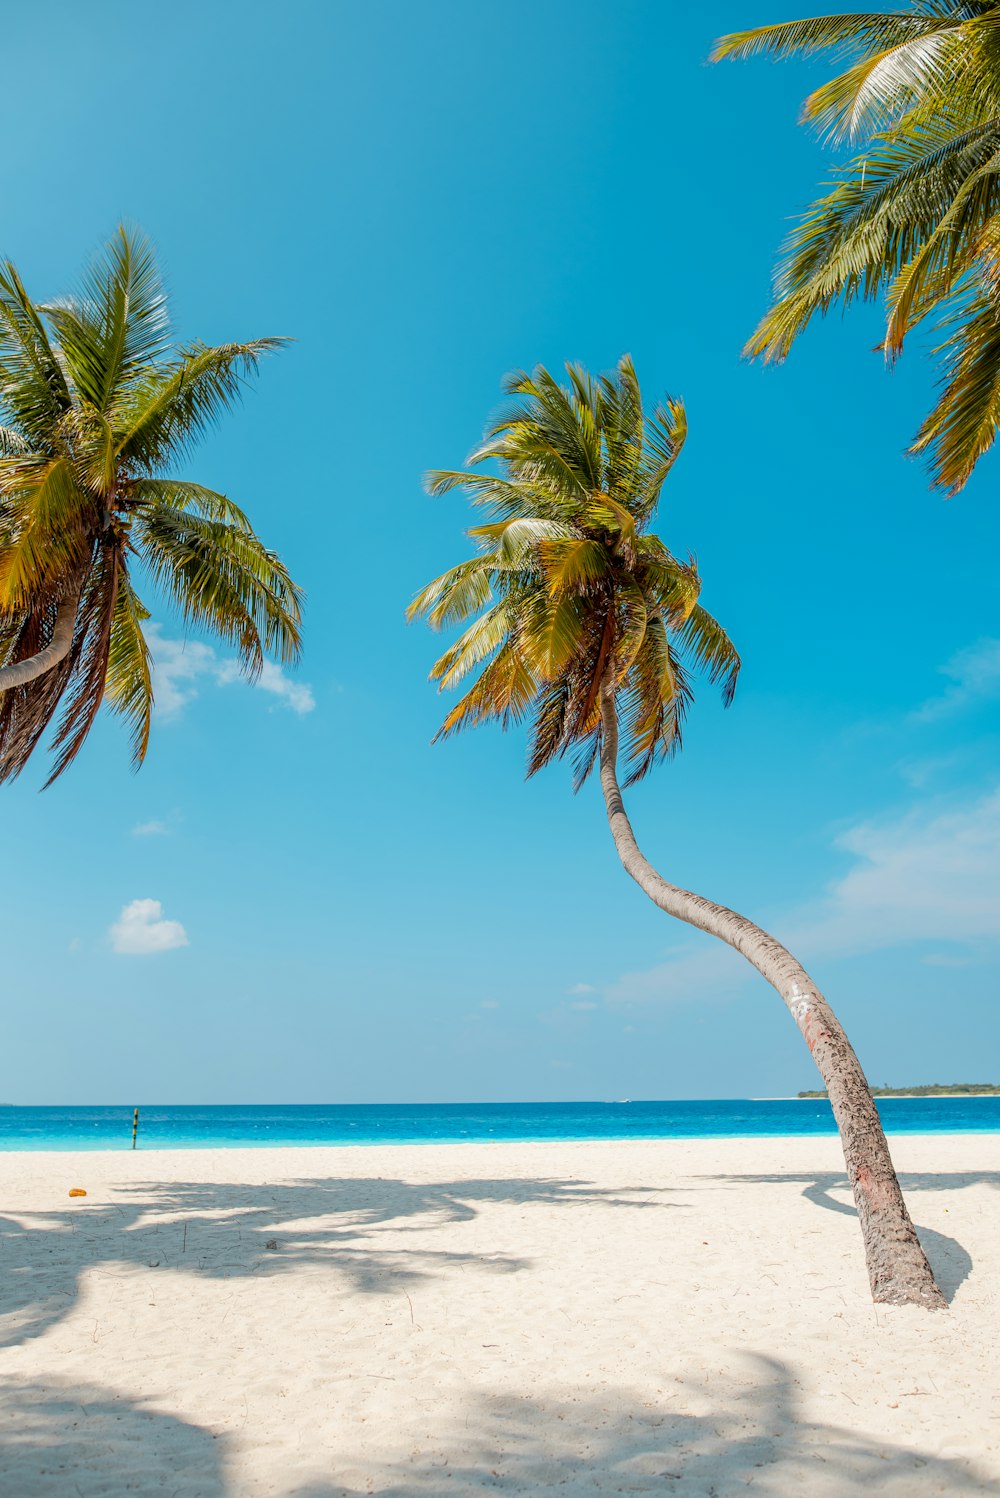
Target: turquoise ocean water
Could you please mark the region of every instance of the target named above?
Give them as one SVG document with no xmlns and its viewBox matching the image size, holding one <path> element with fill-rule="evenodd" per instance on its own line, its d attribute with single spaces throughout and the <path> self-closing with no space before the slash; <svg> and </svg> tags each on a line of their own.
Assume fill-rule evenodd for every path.
<svg viewBox="0 0 1000 1498">
<path fill-rule="evenodd" d="M 712 1100 L 706 1101 L 443 1104 L 140 1106 L 139 1149 L 167 1148 L 301 1146 L 489 1140 L 563 1140 L 793 1136 L 836 1133 L 831 1111 L 825 1100 Z M 34 1107 L 0 1106 L 0 1150 L 128 1149 L 131 1145 L 132 1107 Z M 968 1098 L 882 1099 L 877 1101 L 887 1133 L 1000 1132 L 1000 1097 Z"/>
</svg>

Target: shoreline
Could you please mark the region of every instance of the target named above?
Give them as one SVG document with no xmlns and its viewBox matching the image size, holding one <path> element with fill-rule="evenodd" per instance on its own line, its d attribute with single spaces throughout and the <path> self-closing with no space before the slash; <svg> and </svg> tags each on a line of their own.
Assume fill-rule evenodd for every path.
<svg viewBox="0 0 1000 1498">
<path fill-rule="evenodd" d="M 576 1147 L 657 1146 L 696 1145 L 831 1142 L 839 1145 L 839 1134 L 836 1129 L 796 1133 L 585 1136 L 560 1138 L 529 1136 L 411 1139 L 362 1139 L 343 1141 L 248 1142 L 240 1140 L 222 1143 L 218 1141 L 140 1145 L 134 1150 L 126 1142 L 117 1147 L 97 1146 L 26 1145 L 10 1147 L 0 1145 L 0 1160 L 32 1156 L 105 1157 L 111 1158 L 168 1155 L 259 1153 L 373 1150 L 496 1149 L 507 1147 L 538 1149 L 572 1149 Z M 885 1130 L 888 1140 L 979 1140 L 1000 1137 L 1000 1123 L 990 1127 L 928 1130 Z"/>
<path fill-rule="evenodd" d="M 1000 1098 L 1000 1091 L 976 1092 L 892 1093 L 873 1092 L 872 1097 L 875 1102 L 897 1100 L 904 1101 L 967 1100 Z M 803 1101 L 807 1102 L 828 1101 L 826 1094 L 816 1097 L 794 1098 L 787 1101 Z"/>
</svg>

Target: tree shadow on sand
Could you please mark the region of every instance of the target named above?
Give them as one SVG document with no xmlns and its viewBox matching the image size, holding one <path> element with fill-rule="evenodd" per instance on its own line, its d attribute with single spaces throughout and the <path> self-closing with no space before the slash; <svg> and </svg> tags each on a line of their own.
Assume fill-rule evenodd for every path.
<svg viewBox="0 0 1000 1498">
<path fill-rule="evenodd" d="M 615 1193 L 572 1180 L 547 1179 L 468 1180 L 426 1184 L 374 1177 L 370 1179 L 309 1179 L 260 1185 L 195 1182 L 144 1183 L 115 1187 L 108 1202 L 88 1201 L 49 1212 L 0 1217 L 0 1347 L 36 1338 L 73 1309 L 84 1272 L 102 1265 L 120 1264 L 179 1270 L 212 1278 L 281 1275 L 309 1263 L 335 1268 L 353 1291 L 368 1294 L 403 1289 L 458 1264 L 494 1274 L 515 1273 L 529 1264 L 515 1255 L 382 1246 L 380 1234 L 421 1233 L 473 1220 L 484 1203 L 553 1204 L 566 1207 L 602 1205 L 617 1209 L 666 1208 L 665 1191 L 638 1187 Z"/>
<path fill-rule="evenodd" d="M 732 1175 L 720 1178 L 731 1183 L 803 1184 L 803 1197 L 819 1207 L 856 1218 L 856 1210 L 852 1202 L 839 1200 L 832 1194 L 836 1189 L 850 1197 L 851 1189 L 845 1172 L 824 1173 L 760 1173 Z M 915 1222 L 917 1233 L 943 1294 L 950 1303 L 973 1269 L 973 1260 L 965 1248 L 954 1238 Z M 988 1185 L 1000 1190 L 1000 1172 L 981 1171 L 934 1173 L 900 1173 L 899 1180 L 904 1194 L 934 1191 L 957 1191 L 973 1185 Z"/>
<path fill-rule="evenodd" d="M 315 1476 L 322 1447 L 305 1444 L 299 1481 L 292 1460 L 278 1485 L 266 1488 L 270 1498 L 432 1498 L 470 1498 L 486 1492 L 522 1498 L 557 1492 L 568 1498 L 627 1493 L 652 1493 L 683 1498 L 730 1498 L 747 1492 L 759 1498 L 846 1498 L 877 1486 L 880 1498 L 910 1498 L 931 1493 L 950 1498 L 1000 1498 L 1000 1482 L 974 1463 L 805 1417 L 795 1373 L 788 1365 L 765 1357 L 747 1357 L 702 1387 L 663 1376 L 663 1388 L 655 1395 L 622 1388 L 598 1401 L 590 1388 L 566 1388 L 558 1399 L 473 1393 L 437 1414 L 420 1451 L 398 1463 L 376 1458 L 374 1465 L 344 1447 L 343 1467 Z M 240 1498 L 266 1489 L 251 1477 L 255 1467 L 254 1435 L 213 1437 L 209 1430 L 93 1387 L 20 1385 L 6 1380 L 0 1383 L 0 1464 L 18 1498 L 101 1498 L 126 1492 L 137 1498 Z M 340 1417 L 333 1403 L 324 1418 L 335 1425 Z"/>
<path fill-rule="evenodd" d="M 0 1378 L 0 1470 L 4 1475 L 4 1492 L 12 1498 L 113 1498 L 126 1494 L 146 1498 L 232 1498 L 222 1474 L 223 1439 L 214 1437 L 211 1431 L 94 1385 L 21 1383 Z"/>
</svg>

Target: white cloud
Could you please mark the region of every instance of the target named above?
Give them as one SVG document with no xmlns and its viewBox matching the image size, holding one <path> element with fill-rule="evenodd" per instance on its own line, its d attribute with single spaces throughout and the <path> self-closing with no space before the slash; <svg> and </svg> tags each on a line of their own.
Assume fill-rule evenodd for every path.
<svg viewBox="0 0 1000 1498">
<path fill-rule="evenodd" d="M 153 899 L 136 899 L 123 907 L 118 919 L 110 928 L 109 935 L 113 949 L 117 954 L 146 955 L 187 946 L 188 940 L 184 927 L 180 922 L 163 918 L 161 902 Z"/>
<path fill-rule="evenodd" d="M 151 836 L 166 835 L 168 832 L 167 824 L 162 821 L 154 819 L 143 823 L 138 824 L 132 828 L 132 835 L 137 836 Z"/>
<path fill-rule="evenodd" d="M 316 704 L 311 687 L 307 684 L 298 682 L 287 676 L 282 668 L 269 660 L 264 661 L 260 675 L 255 684 L 259 689 L 281 698 L 291 710 L 300 715 L 313 711 Z M 220 684 L 225 685 L 242 679 L 239 663 L 231 659 L 219 663 L 215 670 L 216 679 Z"/>
<path fill-rule="evenodd" d="M 221 656 L 211 647 L 199 641 L 175 640 L 164 635 L 161 626 L 152 623 L 146 630 L 153 661 L 153 688 L 157 708 L 163 717 L 175 717 L 198 693 L 198 684 L 205 681 L 224 687 L 243 679 L 238 660 Z M 256 685 L 261 690 L 277 698 L 292 711 L 300 715 L 311 712 L 316 704 L 311 687 L 288 676 L 282 667 L 270 661 L 265 661 Z"/>
<path fill-rule="evenodd" d="M 146 631 L 152 657 L 153 691 L 157 708 L 163 717 L 176 716 L 188 702 L 197 695 L 196 682 L 201 677 L 212 674 L 217 662 L 215 652 L 202 642 L 180 641 L 164 637 L 160 625 L 150 624 Z"/>
<path fill-rule="evenodd" d="M 835 844 L 855 857 L 854 867 L 832 885 L 814 913 L 804 909 L 797 921 L 790 923 L 792 939 L 820 954 L 872 951 L 911 941 L 948 941 L 993 940 L 1000 936 L 1000 790 L 960 807 L 939 811 L 920 806 L 892 821 L 863 823 L 841 835 Z"/>
<path fill-rule="evenodd" d="M 595 993 L 597 991 L 594 985 L 587 983 L 576 983 L 566 991 L 570 995 L 586 995 Z"/>
<path fill-rule="evenodd" d="M 498 1001 L 488 999 L 481 1001 L 480 1008 L 483 1010 L 496 1010 L 500 1007 Z"/>
<path fill-rule="evenodd" d="M 897 767 L 904 781 L 914 790 L 922 791 L 926 789 L 935 781 L 940 781 L 947 776 L 954 777 L 969 757 L 967 745 L 947 753 L 913 758 L 901 761 Z"/>
<path fill-rule="evenodd" d="M 301 716 L 315 710 L 316 702 L 311 686 L 306 683 L 296 681 L 286 675 L 280 666 L 269 660 L 265 660 L 257 685 L 259 689 L 277 696 L 285 701 L 290 709 Z"/>
<path fill-rule="evenodd" d="M 749 972 L 745 959 L 728 947 L 705 936 L 699 946 L 688 948 L 678 948 L 661 963 L 648 970 L 626 973 L 606 989 L 606 998 L 612 1002 L 681 1001 L 699 998 L 709 992 L 717 992 L 735 988 L 748 976 Z"/>
<path fill-rule="evenodd" d="M 1000 639 L 984 638 L 974 644 L 957 652 L 940 670 L 952 683 L 944 692 L 928 700 L 911 715 L 911 721 L 919 723 L 933 721 L 957 711 L 977 701 L 1000 696 Z"/>
<path fill-rule="evenodd" d="M 584 1012 L 594 1011 L 598 1008 L 598 1004 L 592 1001 L 580 1000 L 570 1004 L 569 1008 L 575 1011 Z"/>
<path fill-rule="evenodd" d="M 860 823 L 837 838 L 834 846 L 852 856 L 852 866 L 816 899 L 802 902 L 771 921 L 762 915 L 762 922 L 807 965 L 818 958 L 856 955 L 918 942 L 996 945 L 1000 939 L 1000 787 L 982 798 L 945 811 L 918 807 L 892 820 Z M 606 993 L 614 1000 L 687 999 L 734 989 L 752 970 L 733 950 L 706 938 L 704 945 L 681 948 L 665 962 L 648 971 L 623 975 Z M 935 963 L 949 966 L 964 954 L 957 953 Z"/>
</svg>

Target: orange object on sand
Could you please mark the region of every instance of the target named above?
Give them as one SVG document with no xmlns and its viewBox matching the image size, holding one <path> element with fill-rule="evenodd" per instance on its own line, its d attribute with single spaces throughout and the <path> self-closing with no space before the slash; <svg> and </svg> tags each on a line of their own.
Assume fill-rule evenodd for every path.
<svg viewBox="0 0 1000 1498">
<path fill-rule="evenodd" d="M 85 1197 L 87 1194 L 86 1190 L 79 1188 L 71 1188 L 68 1193 L 70 1197 Z"/>
</svg>

